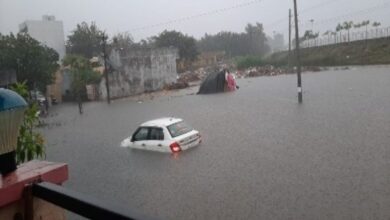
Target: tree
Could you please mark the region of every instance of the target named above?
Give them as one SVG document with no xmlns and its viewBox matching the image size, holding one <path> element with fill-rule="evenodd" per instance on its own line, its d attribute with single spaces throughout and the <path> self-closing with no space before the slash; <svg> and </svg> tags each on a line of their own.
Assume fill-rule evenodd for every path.
<svg viewBox="0 0 390 220">
<path fill-rule="evenodd" d="M 362 23 L 357 23 L 353 25 L 353 28 L 358 29 L 360 29 L 362 27 Z"/>
<path fill-rule="evenodd" d="M 31 37 L 26 33 L 18 33 L 16 36 L 11 33 L 10 35 L 0 35 L 0 69 L 11 69 L 16 70 L 18 82 L 26 82 L 26 85 L 29 90 L 36 88 L 44 92 L 46 89 L 46 85 L 53 83 L 54 74 L 59 67 L 58 62 L 59 57 L 57 52 L 53 49 L 46 46 L 42 45 L 36 40 Z"/>
<path fill-rule="evenodd" d="M 319 36 L 319 32 L 315 33 L 312 35 L 312 38 L 314 42 L 314 46 L 317 46 L 317 39 Z"/>
<path fill-rule="evenodd" d="M 135 44 L 133 39 L 131 35 L 127 32 L 123 32 L 125 33 L 119 33 L 112 37 L 112 41 L 110 45 L 111 49 L 112 48 L 123 50 L 129 50 L 132 48 L 134 48 Z"/>
<path fill-rule="evenodd" d="M 195 38 L 185 35 L 180 32 L 174 31 L 169 31 L 165 30 L 160 34 L 159 35 L 152 38 L 155 47 L 170 47 L 172 46 L 178 48 L 179 52 L 180 59 L 184 61 L 192 61 L 196 59 L 199 53 L 197 47 Z"/>
<path fill-rule="evenodd" d="M 368 38 L 368 26 L 370 23 L 370 21 L 368 20 L 364 21 L 361 23 L 362 28 L 364 25 L 366 28 L 366 41 Z"/>
<path fill-rule="evenodd" d="M 205 34 L 205 36 L 198 42 L 198 46 L 202 52 L 212 51 L 225 51 L 229 57 L 250 55 L 248 54 L 252 52 L 248 50 L 249 45 L 248 38 L 245 33 L 224 32 L 220 32 L 215 35 L 211 35 Z"/>
<path fill-rule="evenodd" d="M 90 84 L 94 84 L 99 82 L 101 78 L 100 74 L 94 71 L 90 62 L 87 58 L 79 55 L 70 55 L 65 56 L 63 63 L 65 66 L 69 66 L 71 71 L 72 75 L 71 91 L 76 99 L 79 105 L 79 110 L 81 115 L 83 113 L 82 106 L 82 100 L 86 93 L 86 85 Z"/>
<path fill-rule="evenodd" d="M 353 22 L 351 21 L 345 21 L 343 25 L 343 29 L 348 31 L 348 42 L 350 42 L 350 30 L 353 26 Z"/>
<path fill-rule="evenodd" d="M 29 98 L 28 88 L 25 81 L 22 83 L 17 83 L 10 88 L 16 92 L 24 98 L 29 104 L 28 108 L 25 112 L 23 122 L 20 128 L 18 137 L 17 141 L 16 154 L 16 160 L 18 164 L 31 160 L 35 158 L 41 158 L 45 156 L 44 142 L 45 142 L 43 137 L 40 133 L 35 131 L 35 129 L 38 124 L 38 107 L 36 102 L 32 102 Z"/>
<path fill-rule="evenodd" d="M 215 35 L 211 35 L 205 34 L 198 43 L 198 47 L 199 47 L 201 51 L 225 51 L 228 56 L 233 57 L 237 56 L 256 55 L 264 55 L 270 51 L 266 36 L 264 32 L 262 24 L 256 23 L 255 25 L 249 24 L 245 27 L 245 32 L 241 33 L 230 32 L 224 31 L 220 32 Z"/>
<path fill-rule="evenodd" d="M 362 24 L 360 23 L 356 23 L 358 24 L 354 24 L 353 27 L 356 29 L 360 29 L 362 26 Z"/>
<path fill-rule="evenodd" d="M 333 37 L 334 35 L 334 41 L 336 45 L 337 42 L 337 32 L 332 32 L 330 33 Z"/>
<path fill-rule="evenodd" d="M 321 35 L 326 36 L 328 37 L 327 42 L 327 44 L 329 44 L 331 39 L 332 34 L 333 36 L 333 31 L 332 30 L 328 30 Z"/>
<path fill-rule="evenodd" d="M 87 58 L 91 58 L 100 54 L 101 50 L 101 45 L 102 41 L 103 33 L 97 26 L 93 21 L 89 26 L 86 22 L 82 22 L 81 24 L 77 24 L 76 29 L 72 31 L 72 34 L 68 36 L 68 39 L 66 45 L 68 53 L 81 55 Z"/>
<path fill-rule="evenodd" d="M 301 41 L 312 40 L 313 40 L 314 44 L 315 47 L 315 38 L 316 40 L 319 36 L 319 33 L 313 33 L 313 31 L 311 30 L 306 30 L 303 37 L 302 37 Z"/>
<path fill-rule="evenodd" d="M 343 25 L 339 24 L 338 24 L 336 28 L 336 33 L 339 32 L 340 32 L 340 42 L 342 42 L 342 30 L 344 29 Z"/>
<path fill-rule="evenodd" d="M 376 32 L 376 36 L 378 36 L 378 27 L 382 24 L 379 22 L 373 22 L 372 26 L 375 28 Z"/>
<path fill-rule="evenodd" d="M 263 55 L 269 51 L 269 48 L 266 43 L 267 41 L 263 26 L 261 23 L 257 23 L 254 25 L 248 23 L 245 29 L 247 37 L 249 37 L 248 41 L 247 41 L 249 45 L 247 45 L 250 55 Z"/>
<path fill-rule="evenodd" d="M 380 26 L 382 24 L 379 22 L 373 22 L 372 26 L 376 28 Z"/>
</svg>

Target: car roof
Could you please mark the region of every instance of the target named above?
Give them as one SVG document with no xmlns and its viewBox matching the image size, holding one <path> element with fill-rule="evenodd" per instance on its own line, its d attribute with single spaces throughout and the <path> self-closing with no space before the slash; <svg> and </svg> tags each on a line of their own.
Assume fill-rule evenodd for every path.
<svg viewBox="0 0 390 220">
<path fill-rule="evenodd" d="M 161 118 L 148 121 L 140 125 L 146 127 L 164 126 L 169 126 L 178 122 L 183 121 L 183 120 L 179 118 L 167 117 L 163 117 L 165 118 Z"/>
</svg>

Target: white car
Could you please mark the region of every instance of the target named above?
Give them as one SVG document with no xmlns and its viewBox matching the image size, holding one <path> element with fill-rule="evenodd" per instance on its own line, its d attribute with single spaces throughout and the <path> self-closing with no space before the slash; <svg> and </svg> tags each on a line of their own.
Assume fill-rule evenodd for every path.
<svg viewBox="0 0 390 220">
<path fill-rule="evenodd" d="M 128 138 L 122 141 L 121 146 L 126 147 L 137 149 L 141 149 L 155 151 L 173 153 L 179 152 L 199 145 L 202 141 L 201 136 L 199 132 L 188 125 L 181 119 L 177 118 L 159 118 L 161 119 L 152 120 L 141 124 L 139 128 L 135 131 L 133 135 Z"/>
</svg>

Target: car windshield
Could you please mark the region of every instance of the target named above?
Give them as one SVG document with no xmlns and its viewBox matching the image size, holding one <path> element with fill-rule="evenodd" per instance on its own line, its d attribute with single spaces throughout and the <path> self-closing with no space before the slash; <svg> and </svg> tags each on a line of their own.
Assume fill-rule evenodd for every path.
<svg viewBox="0 0 390 220">
<path fill-rule="evenodd" d="M 173 138 L 184 134 L 189 132 L 193 130 L 194 129 L 183 121 L 176 123 L 171 125 L 167 127 L 170 133 Z"/>
</svg>

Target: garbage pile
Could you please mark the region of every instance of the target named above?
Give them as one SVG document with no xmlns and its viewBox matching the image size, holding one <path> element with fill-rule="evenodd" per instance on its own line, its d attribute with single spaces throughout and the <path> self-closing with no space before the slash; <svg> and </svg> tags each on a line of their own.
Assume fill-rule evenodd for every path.
<svg viewBox="0 0 390 220">
<path fill-rule="evenodd" d="M 184 89 L 189 87 L 189 83 L 187 82 L 182 81 L 178 80 L 177 82 L 165 85 L 163 89 L 166 90 L 175 90 Z"/>
<path fill-rule="evenodd" d="M 296 72 L 296 70 L 295 69 L 291 69 L 285 68 L 275 67 L 271 65 L 266 65 L 268 66 L 256 67 L 247 69 L 243 71 L 237 71 L 235 75 L 239 78 L 249 78 L 253 77 L 270 76 L 274 76 L 288 74 L 292 74 Z M 319 67 L 302 67 L 302 72 L 317 72 L 323 70 Z"/>
<path fill-rule="evenodd" d="M 179 77 L 178 81 L 182 81 L 190 83 L 191 82 L 203 81 L 209 74 L 210 73 L 215 72 L 215 68 L 200 68 L 194 71 L 187 71 L 183 73 L 180 74 Z"/>
<path fill-rule="evenodd" d="M 242 78 L 252 77 L 269 76 L 273 76 L 277 75 L 286 74 L 288 73 L 287 69 L 279 68 L 275 68 L 274 66 L 268 65 L 267 66 L 257 67 L 248 69 L 244 71 L 240 74 Z"/>
<path fill-rule="evenodd" d="M 197 74 L 192 72 L 187 71 L 187 72 L 180 74 L 179 77 L 178 81 L 185 82 L 189 82 L 187 83 L 192 82 L 199 81 L 201 80 L 200 75 L 201 74 Z"/>
<path fill-rule="evenodd" d="M 206 79 L 210 74 L 214 73 L 219 72 L 218 68 L 214 67 L 210 67 L 206 68 L 200 68 L 196 70 L 192 71 L 187 71 L 179 75 L 176 83 L 169 84 L 164 87 L 165 90 L 174 90 L 183 89 L 191 86 L 198 85 Z M 269 65 L 257 67 L 250 68 L 243 70 L 232 71 L 237 78 L 248 78 L 266 76 L 274 76 L 288 74 L 292 74 L 296 73 L 296 70 L 292 68 L 292 69 L 276 67 Z M 323 70 L 319 67 L 302 67 L 302 72 L 317 72 Z"/>
</svg>

